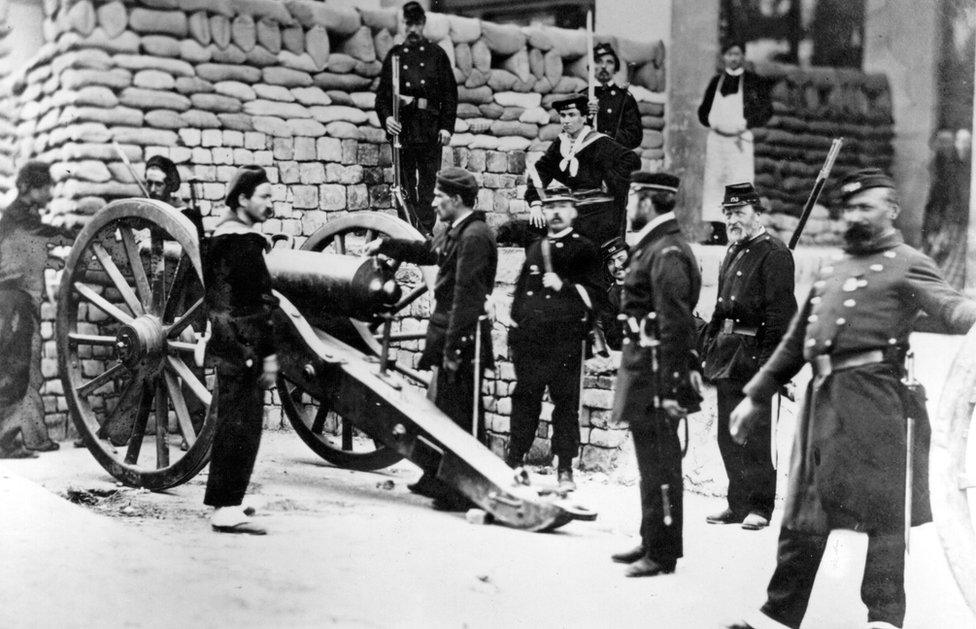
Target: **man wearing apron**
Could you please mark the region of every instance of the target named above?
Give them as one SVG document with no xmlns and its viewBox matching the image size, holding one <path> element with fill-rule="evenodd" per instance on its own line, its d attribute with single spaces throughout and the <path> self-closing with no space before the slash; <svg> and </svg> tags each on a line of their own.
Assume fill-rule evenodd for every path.
<svg viewBox="0 0 976 629">
<path fill-rule="evenodd" d="M 722 50 L 724 69 L 710 81 L 698 111 L 699 122 L 710 129 L 707 137 L 702 208 L 702 221 L 715 223 L 714 227 L 719 230 L 723 220 L 721 208 L 725 185 L 737 182 L 750 182 L 754 181 L 753 135 L 750 129 L 764 125 L 772 115 L 772 106 L 767 86 L 760 76 L 744 68 L 745 44 L 741 42 L 732 42 L 725 45 Z"/>
</svg>

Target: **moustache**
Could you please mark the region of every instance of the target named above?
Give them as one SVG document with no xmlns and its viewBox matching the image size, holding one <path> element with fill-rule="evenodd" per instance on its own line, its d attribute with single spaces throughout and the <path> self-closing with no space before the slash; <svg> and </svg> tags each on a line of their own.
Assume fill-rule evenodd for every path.
<svg viewBox="0 0 976 629">
<path fill-rule="evenodd" d="M 851 223 L 846 229 L 843 235 L 844 239 L 849 242 L 863 242 L 868 240 L 872 237 L 873 233 L 868 225 L 861 223 Z"/>
</svg>

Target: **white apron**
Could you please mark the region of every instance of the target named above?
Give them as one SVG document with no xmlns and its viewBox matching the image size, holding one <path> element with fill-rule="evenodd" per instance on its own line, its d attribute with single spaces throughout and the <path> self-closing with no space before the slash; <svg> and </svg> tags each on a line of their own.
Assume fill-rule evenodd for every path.
<svg viewBox="0 0 976 629">
<path fill-rule="evenodd" d="M 727 73 L 723 72 L 717 84 L 708 120 L 710 128 L 707 136 L 702 205 L 702 221 L 724 221 L 721 209 L 725 186 L 730 184 L 754 181 L 753 133 L 747 129 L 737 136 L 732 137 L 719 133 L 716 129 L 744 128 L 745 124 L 743 99 L 744 77 L 740 77 L 737 91 L 726 96 L 721 95 L 721 89 Z"/>
</svg>

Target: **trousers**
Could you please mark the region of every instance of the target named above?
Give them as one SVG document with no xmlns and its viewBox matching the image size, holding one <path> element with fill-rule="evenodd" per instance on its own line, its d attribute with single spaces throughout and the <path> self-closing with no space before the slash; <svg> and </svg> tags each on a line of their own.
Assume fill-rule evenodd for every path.
<svg viewBox="0 0 976 629">
<path fill-rule="evenodd" d="M 24 291 L 1 289 L 0 294 L 0 450 L 12 449 L 18 434 L 22 432 L 21 412 L 30 384 L 32 349 L 32 343 L 36 330 L 36 316 L 30 296 Z"/>
<path fill-rule="evenodd" d="M 420 224 L 421 231 L 431 234 L 436 218 L 436 212 L 432 205 L 436 180 L 436 174 L 440 168 L 442 157 L 442 146 L 437 142 L 429 144 L 405 144 L 401 150 L 401 177 L 407 201 L 415 211 Z"/>
<path fill-rule="evenodd" d="M 771 409 L 767 408 L 761 420 L 750 435 L 746 444 L 740 445 L 733 440 L 729 431 L 730 414 L 737 404 L 744 399 L 741 384 L 725 378 L 716 382 L 718 401 L 718 444 L 729 482 L 727 498 L 728 508 L 740 519 L 753 512 L 769 519 L 774 508 L 776 485 L 776 471 L 772 465 L 770 445 L 771 433 Z"/>
<path fill-rule="evenodd" d="M 682 526 L 683 518 L 683 479 L 681 465 L 681 447 L 675 424 L 661 410 L 653 409 L 648 416 L 631 421 L 630 426 L 640 478 L 640 493 L 642 512 L 640 530 L 642 545 L 647 556 L 666 568 L 672 568 L 683 554 Z M 665 494 L 671 519 L 671 523 L 666 523 Z"/>
</svg>

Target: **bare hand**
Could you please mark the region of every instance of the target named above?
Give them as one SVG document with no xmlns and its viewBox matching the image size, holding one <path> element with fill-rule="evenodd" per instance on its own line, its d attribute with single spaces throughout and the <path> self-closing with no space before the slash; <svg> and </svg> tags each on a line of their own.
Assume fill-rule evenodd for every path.
<svg viewBox="0 0 976 629">
<path fill-rule="evenodd" d="M 383 242 L 383 238 L 377 238 L 367 243 L 364 247 L 364 251 L 367 256 L 372 256 L 378 254 L 382 246 Z"/>
<path fill-rule="evenodd" d="M 279 368 L 276 355 L 272 355 L 265 358 L 263 362 L 263 371 L 260 379 L 260 383 L 263 388 L 269 389 L 276 385 Z"/>
<path fill-rule="evenodd" d="M 563 286 L 563 282 L 555 272 L 547 272 L 543 274 L 542 282 L 544 287 L 553 290 L 557 292 L 561 290 Z"/>
<path fill-rule="evenodd" d="M 699 396 L 703 396 L 704 384 L 702 375 L 699 371 L 693 370 L 689 372 L 689 377 L 690 383 L 693 389 Z"/>
<path fill-rule="evenodd" d="M 529 222 L 531 226 L 542 228 L 546 226 L 546 221 L 540 205 L 533 204 L 530 208 Z"/>
<path fill-rule="evenodd" d="M 763 405 L 754 401 L 750 398 L 746 396 L 733 410 L 730 416 L 730 424 L 729 428 L 731 436 L 735 442 L 741 445 L 745 444 L 748 436 L 759 419 Z"/>
<path fill-rule="evenodd" d="M 395 119 L 391 116 L 388 116 L 385 121 L 386 127 L 388 132 L 392 134 L 398 134 L 402 132 L 402 125 Z"/>
<path fill-rule="evenodd" d="M 599 102 L 595 100 L 588 102 L 588 113 L 590 116 L 594 116 L 598 115 L 599 111 Z"/>
<path fill-rule="evenodd" d="M 441 129 L 439 132 L 439 140 L 442 146 L 447 146 L 450 142 L 451 137 L 451 133 L 445 129 Z"/>
<path fill-rule="evenodd" d="M 671 399 L 663 399 L 661 402 L 661 407 L 667 414 L 667 415 L 673 419 L 679 419 L 687 415 L 687 410 L 680 405 L 677 400 Z"/>
</svg>

